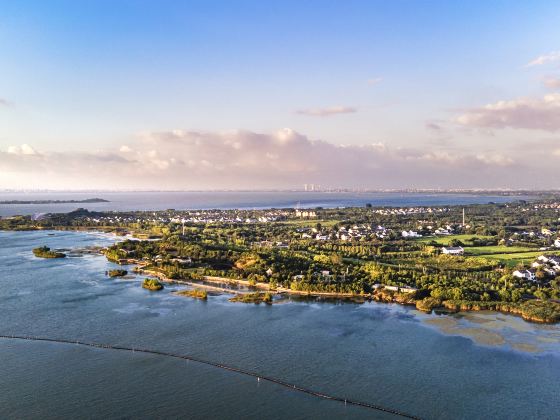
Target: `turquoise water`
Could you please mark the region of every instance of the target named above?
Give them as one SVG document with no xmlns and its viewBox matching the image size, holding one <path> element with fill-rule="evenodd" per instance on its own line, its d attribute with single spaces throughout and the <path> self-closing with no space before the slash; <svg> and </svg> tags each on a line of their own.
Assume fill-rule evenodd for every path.
<svg viewBox="0 0 560 420">
<path fill-rule="evenodd" d="M 52 212 L 68 212 L 80 207 L 98 211 L 164 210 L 169 209 L 183 210 L 188 209 L 236 209 L 291 208 L 299 205 L 303 207 L 323 207 L 327 208 L 357 206 L 364 206 L 367 202 L 377 206 L 427 206 L 485 204 L 489 202 L 501 203 L 532 198 L 525 196 L 481 195 L 473 194 L 443 194 L 380 192 L 376 193 L 278 192 L 103 192 L 81 193 L 14 193 L 0 192 L 0 201 L 18 200 L 22 201 L 39 200 L 78 200 L 92 198 L 101 198 L 111 201 L 106 203 L 74 204 L 70 203 L 54 204 L 13 205 L 0 204 L 0 216 L 21 215 Z"/>
<path fill-rule="evenodd" d="M 140 288 L 141 279 L 109 280 L 103 273 L 113 266 L 100 256 L 47 260 L 33 258 L 31 248 L 45 244 L 55 248 L 75 248 L 112 243 L 113 239 L 104 235 L 64 232 L 0 232 L 0 334 L 38 335 L 168 351 L 223 363 L 328 393 L 391 407 L 428 419 L 470 418 L 522 419 L 531 418 L 558 418 L 560 403 L 558 384 L 560 374 L 559 326 L 537 326 L 509 316 L 482 313 L 448 317 L 427 316 L 402 306 L 371 303 L 362 305 L 291 301 L 272 306 L 229 303 L 225 295 L 210 296 L 207 303 L 170 294 L 176 287 L 169 287 L 157 294 Z M 57 418 L 80 417 L 109 418 L 135 417 L 236 418 L 387 418 L 391 416 L 316 398 L 249 377 L 191 362 L 149 355 L 52 343 L 24 342 L 0 339 L 0 418 Z"/>
</svg>

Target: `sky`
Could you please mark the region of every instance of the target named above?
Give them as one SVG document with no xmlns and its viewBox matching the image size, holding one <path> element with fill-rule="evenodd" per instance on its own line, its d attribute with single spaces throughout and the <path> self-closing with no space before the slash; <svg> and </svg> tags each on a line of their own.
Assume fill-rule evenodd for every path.
<svg viewBox="0 0 560 420">
<path fill-rule="evenodd" d="M 420 0 L 270 1 L 123 1 L 4 0 L 0 9 L 0 189 L 108 189 L 115 190 L 294 189 L 308 182 L 334 188 L 483 188 L 540 189 L 560 187 L 560 3 L 551 1 L 424 1 Z"/>
</svg>

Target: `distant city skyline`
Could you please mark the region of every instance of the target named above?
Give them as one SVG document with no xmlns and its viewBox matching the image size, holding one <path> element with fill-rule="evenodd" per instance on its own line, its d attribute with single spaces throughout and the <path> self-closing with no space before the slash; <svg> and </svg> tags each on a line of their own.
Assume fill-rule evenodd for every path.
<svg viewBox="0 0 560 420">
<path fill-rule="evenodd" d="M 305 185 L 363 189 L 560 189 L 557 178 L 560 156 L 560 4 L 547 1 L 474 1 L 464 4 L 446 1 L 293 1 L 271 2 L 240 1 L 94 1 L 6 1 L 0 10 L 0 189 L 113 190 L 305 189 Z"/>
</svg>

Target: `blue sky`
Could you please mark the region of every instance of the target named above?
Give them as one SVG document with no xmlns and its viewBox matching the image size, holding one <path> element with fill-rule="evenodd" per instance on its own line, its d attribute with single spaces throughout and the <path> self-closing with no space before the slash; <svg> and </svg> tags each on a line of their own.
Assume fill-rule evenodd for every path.
<svg viewBox="0 0 560 420">
<path fill-rule="evenodd" d="M 529 100 L 539 110 L 545 95 L 557 95 L 554 81 L 560 77 L 560 60 L 552 59 L 527 67 L 532 60 L 560 50 L 560 4 L 555 2 L 487 1 L 290 1 L 268 2 L 246 1 L 52 1 L 4 1 L 0 13 L 0 154 L 13 156 L 0 157 L 0 188 L 23 188 L 20 180 L 37 187 L 87 188 L 86 174 L 57 173 L 54 156 L 76 160 L 86 154 L 103 168 L 101 156 L 116 156 L 127 161 L 147 161 L 146 154 L 166 148 L 157 142 L 176 129 L 184 130 L 181 147 L 172 153 L 186 155 L 165 169 L 199 168 L 202 151 L 192 149 L 192 131 L 219 138 L 235 130 L 243 145 L 245 132 L 263 135 L 261 155 L 282 129 L 287 127 L 317 148 L 317 142 L 335 146 L 336 153 L 352 148 L 376 149 L 358 175 L 339 181 L 340 186 L 384 187 L 390 184 L 363 180 L 372 168 L 380 168 L 381 147 L 398 166 L 431 154 L 456 166 L 456 161 L 500 166 L 491 185 L 487 177 L 472 180 L 474 186 L 538 187 L 548 177 L 530 168 L 512 180 L 502 166 L 519 167 L 520 151 L 529 140 L 549 148 L 547 164 L 551 171 L 558 162 L 549 159 L 560 149 L 557 108 L 545 110 L 544 128 L 524 120 L 540 121 L 540 115 L 516 115 L 528 105 L 514 101 Z M 287 176 L 281 171 L 266 180 L 268 187 L 297 185 L 308 177 L 337 182 L 319 162 L 305 177 Z M 253 175 L 249 173 L 237 177 L 217 178 L 205 185 L 190 178 L 173 187 L 247 187 Z M 511 100 L 514 115 L 481 115 L 479 108 Z M 426 187 L 438 180 L 423 166 L 408 176 Z M 48 180 L 33 173 L 31 160 L 54 175 Z M 120 151 L 123 145 L 142 155 L 131 158 Z M 395 179 L 406 188 L 411 180 L 397 174 Z M 225 162 L 205 161 L 225 171 Z M 167 186 L 169 173 L 161 173 L 159 179 Z M 23 144 L 37 155 L 21 152 Z M 168 161 L 169 156 L 158 156 L 159 161 Z M 287 150 L 282 159 L 291 159 Z M 131 180 L 125 187 L 136 187 Z"/>
</svg>

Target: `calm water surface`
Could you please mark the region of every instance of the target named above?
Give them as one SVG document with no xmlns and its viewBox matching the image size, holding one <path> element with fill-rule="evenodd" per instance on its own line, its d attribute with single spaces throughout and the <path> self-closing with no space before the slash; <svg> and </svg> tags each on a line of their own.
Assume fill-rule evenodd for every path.
<svg viewBox="0 0 560 420">
<path fill-rule="evenodd" d="M 100 211 L 160 210 L 173 209 L 179 210 L 190 209 L 236 209 L 288 208 L 299 205 L 303 207 L 323 207 L 328 208 L 337 207 L 364 206 L 367 202 L 377 206 L 425 206 L 473 204 L 484 204 L 490 202 L 502 203 L 531 198 L 523 196 L 479 195 L 471 194 L 431 194 L 409 193 L 331 193 L 315 192 L 311 193 L 299 192 L 111 192 L 85 193 L 0 193 L 0 201 L 17 200 L 21 201 L 40 200 L 78 200 L 92 198 L 102 198 L 110 201 L 109 203 L 67 204 L 0 205 L 0 216 L 4 216 L 53 212 L 68 212 L 80 207 Z"/>
<path fill-rule="evenodd" d="M 104 277 L 104 271 L 114 266 L 98 255 L 49 261 L 32 257 L 31 248 L 45 244 L 58 249 L 110 244 L 114 239 L 101 235 L 65 232 L 0 232 L 0 334 L 38 335 L 156 349 L 195 356 L 249 370 L 336 395 L 396 408 L 428 419 L 471 418 L 516 419 L 557 419 L 560 408 L 560 327 L 532 325 L 517 318 L 490 313 L 466 314 L 455 317 L 427 316 L 402 306 L 378 304 L 339 304 L 295 301 L 271 306 L 229 303 L 226 295 L 210 296 L 206 303 L 172 295 L 173 286 L 155 294 L 140 288 L 141 277 L 115 281 Z M 171 417 L 200 418 L 389 418 L 377 412 L 319 399 L 248 377 L 199 364 L 162 357 L 52 343 L 22 342 L 0 339 L 0 418 L 156 418 Z"/>
</svg>

